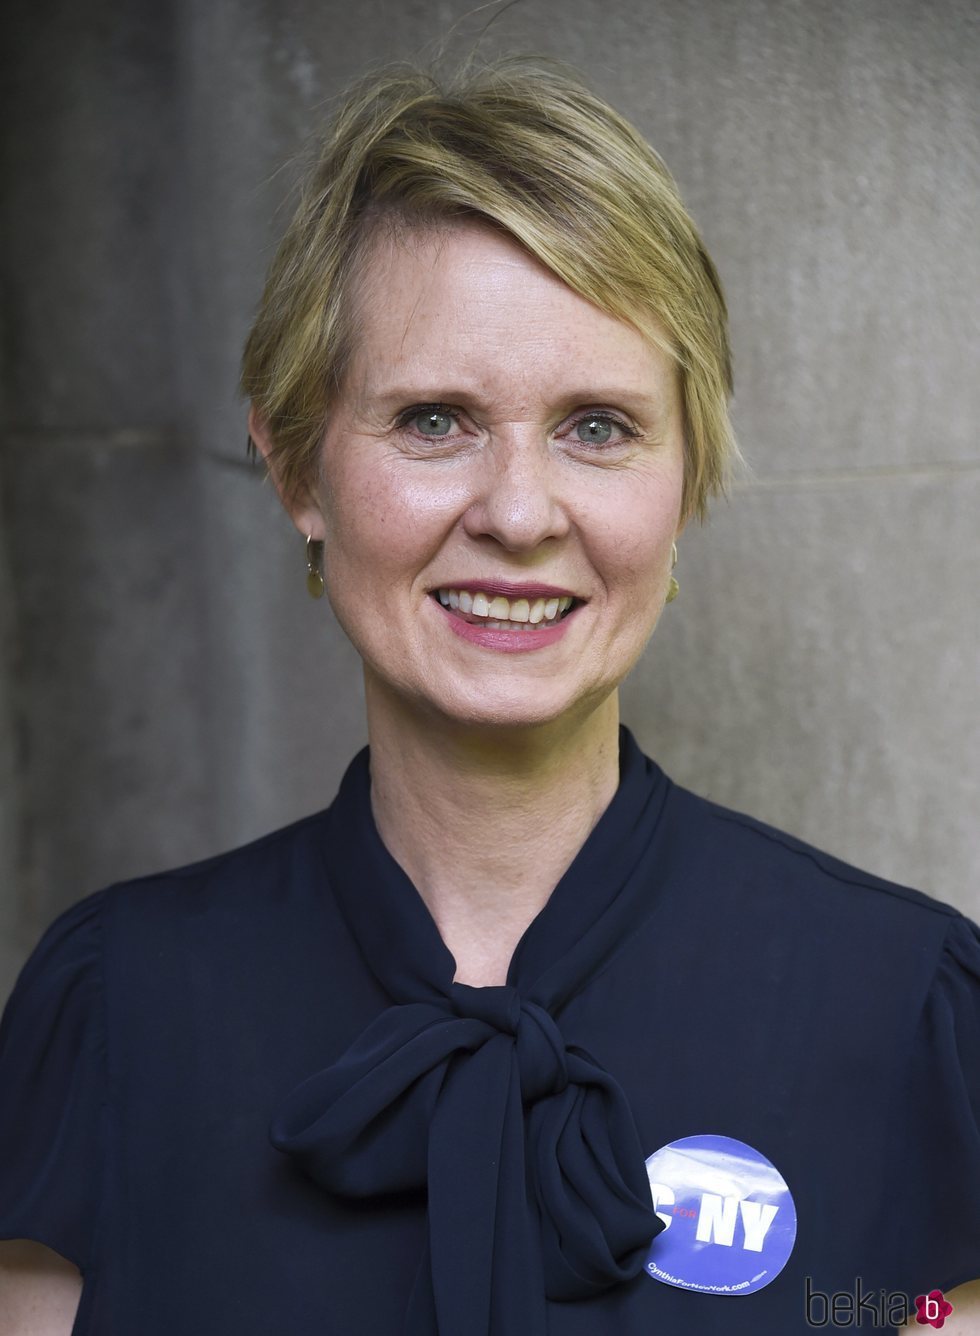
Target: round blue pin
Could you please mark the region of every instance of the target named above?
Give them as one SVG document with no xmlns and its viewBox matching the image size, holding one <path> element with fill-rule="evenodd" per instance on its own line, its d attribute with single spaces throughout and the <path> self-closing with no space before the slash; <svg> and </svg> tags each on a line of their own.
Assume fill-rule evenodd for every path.
<svg viewBox="0 0 980 1336">
<path fill-rule="evenodd" d="M 727 1136 L 702 1135 L 678 1139 L 652 1154 L 646 1162 L 654 1208 L 666 1227 L 652 1241 L 645 1265 L 646 1273 L 658 1281 L 682 1288 L 727 1296 L 749 1295 L 771 1283 L 787 1263 L 795 1243 L 797 1222 L 795 1205 L 788 1185 L 773 1164 L 751 1146 Z"/>
</svg>

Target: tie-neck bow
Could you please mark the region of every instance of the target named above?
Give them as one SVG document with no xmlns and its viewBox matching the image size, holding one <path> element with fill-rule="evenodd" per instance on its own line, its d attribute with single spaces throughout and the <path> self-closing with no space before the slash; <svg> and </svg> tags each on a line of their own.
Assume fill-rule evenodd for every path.
<svg viewBox="0 0 980 1336">
<path fill-rule="evenodd" d="M 621 728 L 620 788 L 515 953 L 505 985 L 477 988 L 451 981 L 455 965 L 418 893 L 384 847 L 371 817 L 368 749 L 352 761 L 331 811 L 325 848 L 329 880 L 366 960 L 392 999 L 337 1061 L 308 1077 L 283 1101 L 271 1126 L 271 1140 L 326 1191 L 359 1199 L 422 1188 L 427 1192 L 428 1242 L 406 1316 L 404 1336 L 542 1336 L 547 1330 L 546 1301 L 591 1297 L 638 1274 L 661 1221 L 653 1211 L 640 1142 L 626 1097 L 617 1081 L 563 1027 L 563 1009 L 607 963 L 650 904 L 652 841 L 670 783 Z M 578 882 L 602 876 L 587 898 L 576 892 Z"/>
</svg>

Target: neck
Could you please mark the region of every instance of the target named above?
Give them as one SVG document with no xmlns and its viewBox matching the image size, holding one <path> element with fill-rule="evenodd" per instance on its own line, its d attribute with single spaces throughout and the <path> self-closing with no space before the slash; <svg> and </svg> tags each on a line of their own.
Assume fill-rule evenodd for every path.
<svg viewBox="0 0 980 1336">
<path fill-rule="evenodd" d="M 462 726 L 440 717 L 413 713 L 366 671 L 365 684 L 371 764 L 371 800 L 374 819 L 384 844 L 418 889 L 457 965 L 455 980 L 476 986 L 504 983 L 514 947 L 541 909 L 615 794 L 619 780 L 619 705 L 616 691 L 581 720 L 562 719 L 531 728 L 506 729 Z"/>
</svg>

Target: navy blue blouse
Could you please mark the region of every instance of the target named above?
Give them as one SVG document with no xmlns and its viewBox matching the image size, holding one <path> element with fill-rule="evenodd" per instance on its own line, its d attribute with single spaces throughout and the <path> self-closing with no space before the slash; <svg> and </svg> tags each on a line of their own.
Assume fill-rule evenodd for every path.
<svg viewBox="0 0 980 1336">
<path fill-rule="evenodd" d="M 330 808 L 227 855 L 89 895 L 52 923 L 25 966 L 0 1024 L 0 1238 L 35 1238 L 72 1260 L 85 1276 L 75 1336 L 575 1336 L 790 1336 L 824 1314 L 813 1295 L 909 1295 L 980 1278 L 980 931 L 952 907 L 852 868 L 790 837 L 675 786 L 621 728 L 619 790 L 513 955 L 506 987 L 476 989 L 453 983 L 454 963 L 417 891 L 384 846 L 372 821 L 368 748 L 356 755 Z M 702 1133 L 738 1139 L 776 1165 L 792 1192 L 799 1227 L 789 1262 L 754 1293 L 706 1293 L 653 1279 L 643 1265 L 667 1221 L 654 1213 L 644 1160 L 669 1143 Z"/>
</svg>

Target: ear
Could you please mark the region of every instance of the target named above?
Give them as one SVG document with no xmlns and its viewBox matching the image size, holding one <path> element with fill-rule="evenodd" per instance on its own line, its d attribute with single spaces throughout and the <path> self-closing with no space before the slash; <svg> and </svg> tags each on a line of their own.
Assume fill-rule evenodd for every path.
<svg viewBox="0 0 980 1336">
<path fill-rule="evenodd" d="M 279 471 L 276 467 L 274 452 L 274 442 L 266 421 L 252 403 L 248 416 L 248 428 L 250 437 L 264 460 L 282 503 L 297 529 L 303 537 L 311 537 L 316 542 L 324 542 L 326 535 L 326 528 L 321 507 L 312 488 L 305 486 L 291 496 L 285 493 Z"/>
</svg>

